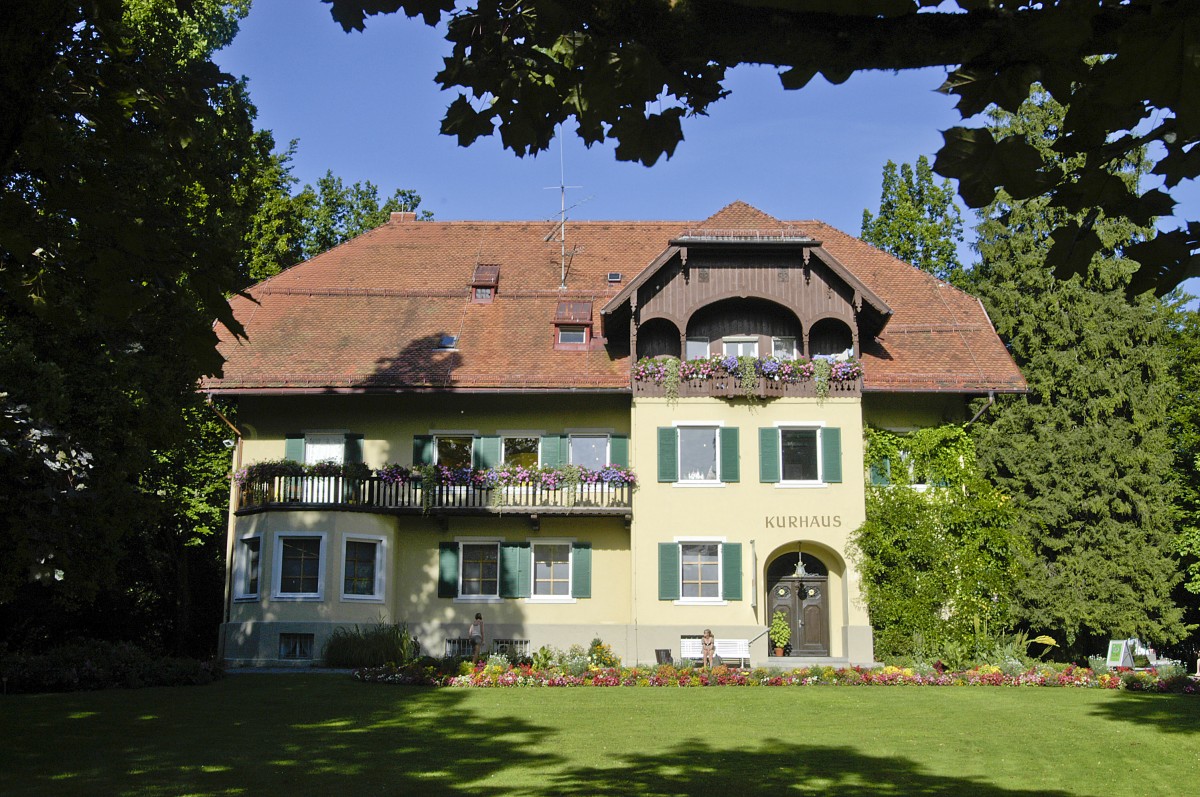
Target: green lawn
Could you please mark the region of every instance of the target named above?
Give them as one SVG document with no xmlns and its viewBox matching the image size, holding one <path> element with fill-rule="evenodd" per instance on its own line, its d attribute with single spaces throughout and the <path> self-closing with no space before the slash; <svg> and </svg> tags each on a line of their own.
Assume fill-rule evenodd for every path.
<svg viewBox="0 0 1200 797">
<path fill-rule="evenodd" d="M 982 797 L 1053 795 L 1180 795 L 1197 793 L 1196 773 L 1200 771 L 1200 698 L 1047 688 L 820 687 L 740 688 L 430 689 L 358 684 L 344 675 L 235 675 L 208 687 L 0 697 L 0 794 L 7 795 L 416 795 L 427 794 L 638 795 L 740 794 L 975 795 Z"/>
</svg>

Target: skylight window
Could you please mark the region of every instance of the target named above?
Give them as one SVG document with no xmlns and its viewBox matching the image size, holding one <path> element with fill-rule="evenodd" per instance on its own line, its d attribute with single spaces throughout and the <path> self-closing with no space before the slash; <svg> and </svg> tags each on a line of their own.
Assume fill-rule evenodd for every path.
<svg viewBox="0 0 1200 797">
<path fill-rule="evenodd" d="M 439 340 L 437 349 L 443 349 L 448 350 L 457 348 L 458 336 L 452 335 L 442 335 Z"/>
</svg>

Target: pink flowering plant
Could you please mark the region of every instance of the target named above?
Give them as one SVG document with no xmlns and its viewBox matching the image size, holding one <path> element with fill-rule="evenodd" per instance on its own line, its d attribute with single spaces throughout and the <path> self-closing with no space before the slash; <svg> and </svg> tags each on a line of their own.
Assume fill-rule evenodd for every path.
<svg viewBox="0 0 1200 797">
<path fill-rule="evenodd" d="M 421 483 L 431 485 L 472 486 L 479 489 L 490 489 L 509 486 L 538 485 L 548 489 L 559 489 L 572 483 L 601 484 L 616 486 L 632 486 L 637 484 L 636 475 L 630 467 L 612 464 L 596 469 L 570 465 L 558 467 L 537 467 L 509 464 L 487 469 L 451 468 L 440 466 L 409 466 L 398 464 L 390 464 L 375 470 L 375 475 L 382 481 L 389 484 Z"/>
<path fill-rule="evenodd" d="M 632 374 L 634 381 L 662 385 L 667 383 L 677 362 L 678 380 L 683 381 L 701 381 L 725 379 L 741 379 L 743 372 L 743 361 L 750 360 L 757 377 L 777 382 L 793 383 L 811 380 L 817 376 L 817 368 L 810 358 L 790 358 L 772 355 L 754 358 L 727 356 L 721 356 L 684 360 L 669 357 L 641 358 L 635 363 Z M 852 358 L 844 361 L 831 361 L 829 379 L 833 382 L 855 381 L 864 374 L 860 361 Z"/>
<path fill-rule="evenodd" d="M 1198 685 L 1187 676 L 1147 669 L 1097 672 L 1089 668 L 1070 665 L 1042 663 L 1017 672 L 1007 672 L 993 665 L 982 665 L 961 671 L 941 671 L 893 666 L 872 668 L 819 666 L 792 668 L 740 668 L 723 665 L 709 668 L 670 664 L 623 667 L 605 644 L 595 641 L 588 656 L 579 657 L 580 645 L 556 655 L 543 648 L 536 656 L 513 664 L 498 661 L 495 655 L 486 662 L 440 663 L 432 658 L 406 666 L 387 665 L 356 670 L 353 677 L 364 682 L 467 688 L 560 687 L 704 687 L 708 686 L 769 687 L 829 686 L 834 687 L 1049 687 L 1138 691 L 1195 695 Z"/>
</svg>

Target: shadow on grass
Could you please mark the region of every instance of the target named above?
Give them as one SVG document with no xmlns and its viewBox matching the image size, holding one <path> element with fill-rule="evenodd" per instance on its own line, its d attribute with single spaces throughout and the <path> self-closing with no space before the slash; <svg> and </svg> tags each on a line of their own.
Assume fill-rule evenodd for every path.
<svg viewBox="0 0 1200 797">
<path fill-rule="evenodd" d="M 624 794 L 670 797 L 695 794 L 851 794 L 876 797 L 971 795 L 975 797 L 1066 797 L 1066 792 L 1001 787 L 981 777 L 937 774 L 912 757 L 867 755 L 855 746 L 822 746 L 814 730 L 813 744 L 753 739 L 688 742 L 650 736 L 642 752 L 604 757 L 599 765 L 582 766 L 575 757 L 581 731 L 600 744 L 607 735 L 643 735 L 636 718 L 611 716 L 612 724 L 577 730 L 571 720 L 534 722 L 520 716 L 545 716 L 546 703 L 530 692 L 528 701 L 457 690 L 365 685 L 330 675 L 240 675 L 209 687 L 0 698 L 0 790 L 7 797 L 30 794 L 77 795 L 358 795 L 532 795 L 536 797 Z M 1156 710 L 1155 700 L 1111 701 Z"/>
<path fill-rule="evenodd" d="M 0 702 L 0 794 L 109 795 L 310 795 L 347 794 L 366 795 L 479 794 L 490 775 L 513 768 L 535 771 L 561 763 L 545 739 L 550 730 L 513 717 L 485 718 L 460 709 L 465 694 L 456 690 L 366 686 L 338 676 L 275 676 L 241 675 L 210 687 L 105 692 L 86 694 L 21 696 Z"/>
<path fill-rule="evenodd" d="M 716 746 L 708 743 L 680 745 L 662 751 L 626 757 L 609 767 L 578 770 L 556 777 L 552 787 L 538 794 L 554 795 L 635 794 L 644 797 L 709 794 L 775 794 L 830 795 L 851 794 L 861 797 L 895 797 L 911 795 L 938 797 L 967 794 L 973 797 L 1079 797 L 1073 792 L 1050 791 L 1040 788 L 1014 790 L 1002 788 L 978 778 L 945 776 L 926 773 L 918 763 L 902 757 L 873 757 L 849 748 L 765 742 L 758 746 Z"/>
<path fill-rule="evenodd" d="M 1092 714 L 1109 720 L 1127 722 L 1155 728 L 1162 732 L 1195 735 L 1200 736 L 1200 696 L 1172 694 L 1150 694 L 1125 691 L 1113 697 L 1116 698 L 1096 705 Z"/>
</svg>

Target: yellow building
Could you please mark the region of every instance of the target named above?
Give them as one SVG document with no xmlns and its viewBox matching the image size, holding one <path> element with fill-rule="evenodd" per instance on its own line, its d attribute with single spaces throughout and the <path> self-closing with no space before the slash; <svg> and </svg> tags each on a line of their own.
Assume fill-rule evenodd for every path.
<svg viewBox="0 0 1200 797">
<path fill-rule="evenodd" d="M 869 424 L 901 431 L 965 418 L 967 398 L 1026 387 L 977 300 L 820 222 L 783 222 L 736 202 L 703 222 L 488 223 L 417 222 L 411 213 L 271 278 L 232 303 L 246 337 L 223 333 L 224 375 L 204 385 L 213 394 L 236 398 L 241 435 L 231 513 L 223 655 L 230 664 L 310 662 L 337 626 L 403 621 L 432 655 L 459 652 L 475 614 L 483 615 L 488 646 L 520 651 L 604 639 L 627 662 L 651 660 L 705 629 L 747 648 L 755 664 L 783 663 L 767 648 L 766 623 L 780 610 L 793 630 L 787 660 L 871 663 L 872 630 L 845 542 L 864 519 L 863 428 Z"/>
</svg>

